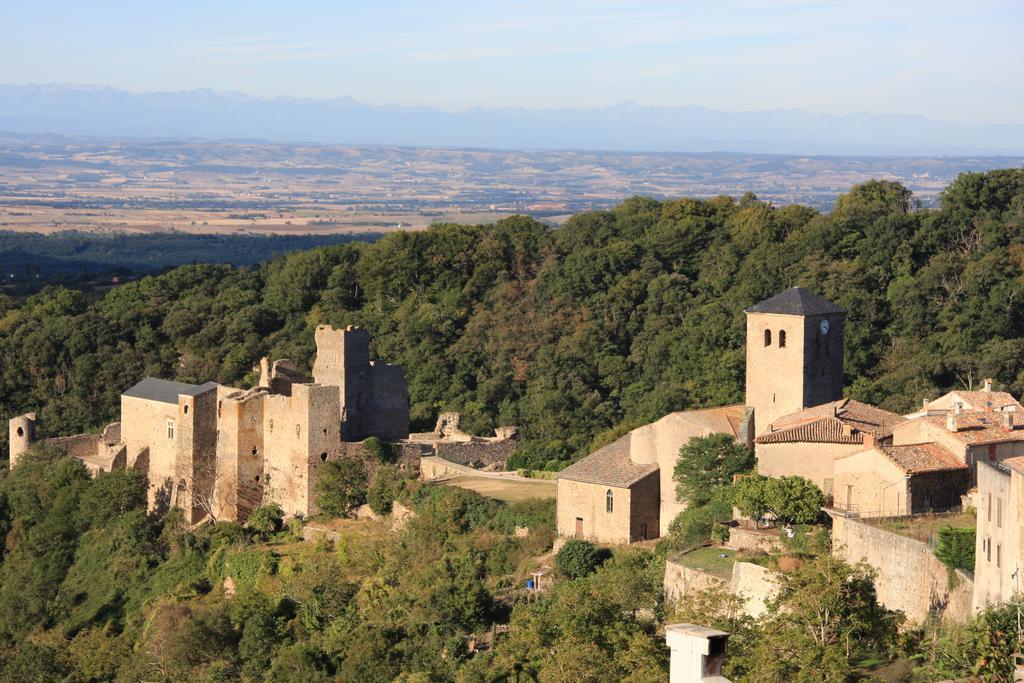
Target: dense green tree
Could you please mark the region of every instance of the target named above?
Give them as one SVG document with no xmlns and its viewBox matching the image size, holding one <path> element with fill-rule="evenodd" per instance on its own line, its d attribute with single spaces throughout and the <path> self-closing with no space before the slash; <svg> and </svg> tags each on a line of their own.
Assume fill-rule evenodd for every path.
<svg viewBox="0 0 1024 683">
<path fill-rule="evenodd" d="M 754 475 L 742 478 L 734 485 L 733 503 L 746 516 L 757 519 L 769 514 L 778 522 L 784 524 L 807 524 L 815 521 L 821 514 L 821 508 L 824 502 L 820 489 L 812 482 L 800 476 L 768 477 Z"/>
<path fill-rule="evenodd" d="M 724 434 L 713 434 L 708 436 L 691 438 L 680 450 L 673 472 L 673 478 L 676 483 L 676 494 L 679 500 L 685 501 L 692 506 L 705 505 L 713 496 L 716 488 L 731 484 L 734 475 L 747 472 L 752 468 L 754 461 L 752 452 L 737 442 L 732 436 Z"/>
<path fill-rule="evenodd" d="M 587 576 L 597 568 L 601 562 L 601 552 L 596 546 L 588 541 L 580 539 L 569 539 L 555 556 L 555 562 L 558 569 L 562 574 L 571 579 Z"/>
<path fill-rule="evenodd" d="M 316 483 L 316 499 L 319 510 L 324 514 L 332 516 L 344 516 L 366 501 L 367 487 L 365 468 L 362 461 L 353 457 L 346 457 L 336 460 L 329 461 L 320 467 Z"/>
</svg>

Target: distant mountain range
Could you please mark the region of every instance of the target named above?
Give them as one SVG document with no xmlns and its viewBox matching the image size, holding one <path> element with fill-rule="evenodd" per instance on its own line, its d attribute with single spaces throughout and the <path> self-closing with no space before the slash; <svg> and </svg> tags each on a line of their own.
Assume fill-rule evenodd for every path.
<svg viewBox="0 0 1024 683">
<path fill-rule="evenodd" d="M 793 110 L 735 112 L 717 111 L 697 106 L 653 107 L 628 102 L 609 107 L 545 109 L 497 108 L 448 112 L 433 108 L 365 105 L 345 96 L 331 99 L 265 98 L 210 90 L 134 93 L 107 87 L 68 85 L 0 85 L 0 131 L 19 133 L 54 133 L 75 135 L 263 140 L 292 142 L 492 148 L 497 149 L 564 149 L 665 152 L 738 152 L 812 155 L 1024 155 L 1024 125 L 981 125 L 943 122 L 915 116 L 857 114 L 837 116 Z"/>
</svg>

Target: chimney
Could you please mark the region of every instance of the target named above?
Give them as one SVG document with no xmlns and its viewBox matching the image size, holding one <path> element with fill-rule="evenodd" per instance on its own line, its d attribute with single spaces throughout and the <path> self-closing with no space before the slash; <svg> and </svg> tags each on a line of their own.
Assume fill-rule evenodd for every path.
<svg viewBox="0 0 1024 683">
<path fill-rule="evenodd" d="M 922 401 L 922 409 L 923 409 L 927 410 L 930 399 L 926 398 L 925 397 Z"/>
<path fill-rule="evenodd" d="M 863 443 L 865 450 L 874 448 L 876 443 L 876 436 L 874 432 L 863 432 Z"/>
<path fill-rule="evenodd" d="M 1003 426 L 1006 431 L 1013 431 L 1015 427 L 1014 414 L 1015 413 L 1007 411 L 1002 413 L 1002 420 Z"/>
<path fill-rule="evenodd" d="M 953 411 L 956 416 L 961 416 L 963 413 L 963 403 L 958 401 L 953 404 Z"/>
<path fill-rule="evenodd" d="M 984 378 L 983 383 L 982 392 L 992 392 L 992 386 L 993 380 L 990 378 Z"/>
<path fill-rule="evenodd" d="M 692 624 L 667 624 L 665 631 L 666 643 L 671 651 L 669 683 L 729 683 L 728 679 L 722 677 L 722 666 L 725 659 L 729 634 L 724 632 Z"/>
<path fill-rule="evenodd" d="M 946 420 L 946 427 L 948 431 L 953 432 L 958 432 L 958 424 L 957 415 L 959 415 L 959 412 L 955 411 L 953 412 L 947 413 Z"/>
</svg>

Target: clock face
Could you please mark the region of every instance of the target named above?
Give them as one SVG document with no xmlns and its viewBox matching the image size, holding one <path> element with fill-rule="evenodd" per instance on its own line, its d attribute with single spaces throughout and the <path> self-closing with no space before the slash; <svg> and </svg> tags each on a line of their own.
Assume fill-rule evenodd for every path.
<svg viewBox="0 0 1024 683">
<path fill-rule="evenodd" d="M 823 335 L 827 335 L 830 329 L 830 325 L 828 320 L 823 320 L 820 322 L 819 329 Z"/>
</svg>

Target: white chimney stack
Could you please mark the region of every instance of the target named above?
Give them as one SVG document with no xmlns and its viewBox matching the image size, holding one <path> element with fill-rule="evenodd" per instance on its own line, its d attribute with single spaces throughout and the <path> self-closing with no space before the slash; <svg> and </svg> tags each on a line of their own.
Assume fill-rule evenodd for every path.
<svg viewBox="0 0 1024 683">
<path fill-rule="evenodd" d="M 726 653 L 729 634 L 724 632 L 692 624 L 684 624 L 666 625 L 666 642 L 671 651 L 670 670 L 670 683 L 730 683 L 721 674 Z"/>
<path fill-rule="evenodd" d="M 1002 412 L 1003 427 L 1008 431 L 1013 431 L 1015 427 L 1014 414 L 1013 412 Z"/>
<path fill-rule="evenodd" d="M 985 378 L 983 381 L 983 386 L 982 391 L 987 392 L 992 392 L 992 386 L 993 380 L 990 378 Z"/>
<path fill-rule="evenodd" d="M 953 432 L 958 432 L 958 423 L 956 414 L 953 412 L 949 412 L 951 413 L 947 413 L 946 420 L 946 427 L 948 431 Z"/>
</svg>

